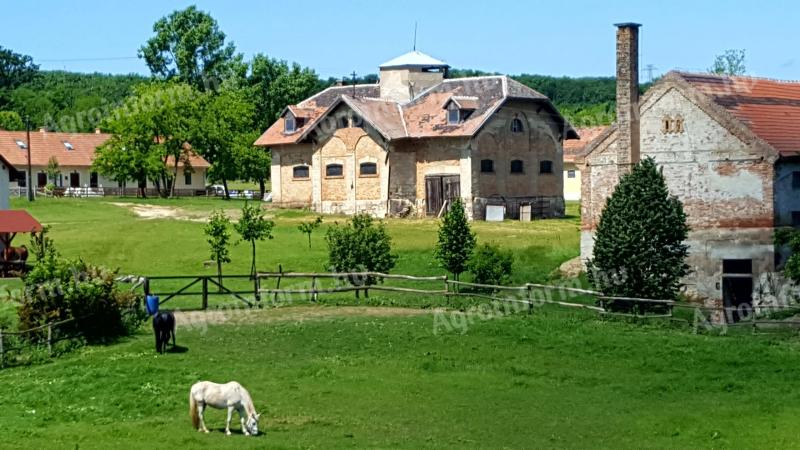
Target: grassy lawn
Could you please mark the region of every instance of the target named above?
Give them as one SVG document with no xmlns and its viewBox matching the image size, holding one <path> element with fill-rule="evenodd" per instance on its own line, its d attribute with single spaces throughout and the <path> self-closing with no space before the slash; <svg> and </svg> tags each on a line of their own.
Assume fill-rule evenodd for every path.
<svg viewBox="0 0 800 450">
<path fill-rule="evenodd" d="M 799 361 L 797 341 L 749 337 L 709 337 L 659 328 L 599 321 L 590 315 L 545 310 L 490 320 L 475 320 L 464 335 L 439 328 L 431 315 L 335 317 L 337 309 L 320 307 L 334 316 L 298 321 L 309 308 L 288 308 L 251 313 L 265 317 L 292 310 L 283 322 L 250 316 L 237 323 L 178 329 L 178 343 L 189 351 L 155 356 L 151 336 L 145 332 L 115 346 L 86 348 L 44 365 L 0 371 L 4 394 L 0 398 L 0 422 L 3 428 L 2 448 L 419 448 L 777 448 L 796 446 L 799 438 L 800 395 L 794 388 Z M 186 409 L 189 385 L 200 379 L 240 381 L 251 391 L 268 433 L 259 437 L 223 436 L 224 412 L 214 410 L 207 414 L 210 436 L 192 430 Z"/>
<path fill-rule="evenodd" d="M 204 267 L 203 262 L 211 259 L 203 231 L 203 218 L 213 209 L 223 209 L 231 215 L 236 215 L 244 202 L 240 200 L 225 201 L 218 198 L 146 199 L 108 197 L 97 199 L 40 199 L 31 204 L 23 200 L 12 200 L 12 208 L 25 208 L 42 223 L 51 225 L 51 235 L 62 255 L 116 268 L 123 274 L 156 275 L 184 275 L 215 274 L 215 267 Z M 516 258 L 513 283 L 548 281 L 561 262 L 579 255 L 578 204 L 570 203 L 567 218 L 526 223 L 510 221 L 501 224 L 480 222 L 473 224 L 480 242 L 493 242 L 513 250 Z M 305 235 L 297 230 L 298 223 L 313 219 L 316 215 L 303 210 L 268 210 L 266 215 L 276 221 L 275 239 L 259 243 L 257 248 L 257 267 L 263 271 L 277 271 L 280 265 L 284 271 L 326 271 L 327 249 L 324 240 L 325 231 L 331 223 L 345 221 L 345 217 L 326 216 L 322 227 L 314 233 L 310 250 Z M 386 223 L 399 259 L 394 272 L 415 275 L 443 275 L 432 256 L 438 221 L 431 219 L 417 220 L 389 219 Z M 232 248 L 232 263 L 225 266 L 224 271 L 230 274 L 245 274 L 249 272 L 250 257 L 248 245 L 242 243 Z M 180 215 L 194 220 L 158 219 L 143 219 L 131 208 L 138 205 L 154 206 L 176 211 Z M 185 308 L 199 305 L 199 297 L 179 299 L 170 304 Z M 180 282 L 160 282 L 154 289 L 174 290 L 181 287 Z M 250 286 L 249 281 L 231 282 L 231 287 L 244 289 Z M 15 281 L 0 282 L 0 296 L 3 291 L 2 286 L 19 286 Z M 15 243 L 19 245 L 27 241 L 27 237 L 21 235 Z M 374 296 L 373 301 L 380 301 L 381 296 Z M 234 242 L 239 241 L 234 232 Z"/>
<path fill-rule="evenodd" d="M 322 298 L 324 305 L 214 312 L 213 321 L 178 327 L 178 343 L 187 351 L 156 356 L 147 325 L 136 335 L 113 345 L 86 347 L 42 364 L 0 370 L 0 426 L 3 432 L 0 448 L 390 448 L 761 448 L 796 447 L 799 439 L 800 394 L 794 388 L 800 356 L 800 339 L 790 334 L 750 335 L 746 329 L 728 336 L 694 335 L 671 325 L 602 321 L 593 313 L 546 307 L 508 316 L 435 316 L 432 310 L 333 307 L 354 302 L 351 294 Z M 151 275 L 214 273 L 201 263 L 209 258 L 201 219 L 218 207 L 235 215 L 243 202 L 214 199 L 144 200 L 107 198 L 40 200 L 31 205 L 15 199 L 12 206 L 27 209 L 51 229 L 61 254 L 119 268 L 124 273 Z M 557 265 L 579 254 L 577 204 L 569 204 L 569 216 L 559 220 L 473 224 L 480 242 L 496 242 L 516 254 L 514 283 L 553 282 Z M 212 435 L 197 434 L 189 425 L 187 398 L 189 386 L 201 379 L 242 382 L 253 395 L 268 433 L 256 438 L 223 435 L 224 412 L 212 411 L 206 416 Z M 296 225 L 315 216 L 307 211 L 267 210 L 276 223 L 275 239 L 258 245 L 258 265 L 261 270 L 325 271 L 326 252 L 323 236 L 328 225 L 344 217 L 325 217 L 325 224 L 314 236 L 311 250 Z M 432 220 L 387 220 L 399 261 L 395 272 L 420 275 L 442 274 L 431 257 L 438 222 Z M 370 305 L 442 306 L 429 298 L 374 293 L 370 297 Z M 236 245 L 227 273 L 246 273 L 250 264 L 247 246 Z M 0 328 L 13 328 L 14 305 L 0 300 Z M 170 213 L 179 218 L 142 219 L 140 212 Z M 198 306 L 196 297 L 169 303 L 171 308 Z M 19 286 L 18 280 L 0 282 L 0 296 Z M 232 301 L 221 297 L 216 305 Z"/>
</svg>

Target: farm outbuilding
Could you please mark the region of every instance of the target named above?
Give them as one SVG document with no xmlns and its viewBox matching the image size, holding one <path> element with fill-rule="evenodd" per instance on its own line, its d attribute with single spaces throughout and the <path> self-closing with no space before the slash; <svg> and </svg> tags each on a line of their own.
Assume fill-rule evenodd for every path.
<svg viewBox="0 0 800 450">
<path fill-rule="evenodd" d="M 671 72 L 654 84 L 640 101 L 638 97 L 638 24 L 622 24 L 617 33 L 617 97 L 618 121 L 594 140 L 577 160 L 582 169 L 582 224 L 581 255 L 584 260 L 591 258 L 595 231 L 607 199 L 613 191 L 620 177 L 642 158 L 652 157 L 661 169 L 671 193 L 682 201 L 691 229 L 689 237 L 691 274 L 684 280 L 687 294 L 701 298 L 710 306 L 737 307 L 751 303 L 761 281 L 781 266 L 784 258 L 774 244 L 774 229 L 786 226 L 800 227 L 800 115 L 800 83 L 748 77 Z"/>
<path fill-rule="evenodd" d="M 308 207 L 323 213 L 347 213 L 366 212 L 376 216 L 436 216 L 454 199 L 461 198 L 471 219 L 484 219 L 487 204 L 505 207 L 505 218 L 518 218 L 520 205 L 531 205 L 539 217 L 556 217 L 564 214 L 562 162 L 564 140 L 577 138 L 578 134 L 544 95 L 505 76 L 493 76 L 453 79 L 446 78 L 448 65 L 420 52 L 410 52 L 381 65 L 379 84 L 332 87 L 283 111 L 280 118 L 254 144 L 272 150 L 272 170 L 273 202 L 281 206 Z"/>
</svg>

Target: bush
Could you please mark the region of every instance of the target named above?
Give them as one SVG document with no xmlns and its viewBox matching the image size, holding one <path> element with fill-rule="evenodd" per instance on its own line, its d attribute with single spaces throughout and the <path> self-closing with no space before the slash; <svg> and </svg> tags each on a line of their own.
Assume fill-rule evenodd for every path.
<svg viewBox="0 0 800 450">
<path fill-rule="evenodd" d="M 357 214 L 345 225 L 335 224 L 329 228 L 325 238 L 329 248 L 329 269 L 338 272 L 375 272 L 388 273 L 395 265 L 398 256 L 391 253 L 391 238 L 386 231 L 383 223 L 374 221 L 372 217 L 366 214 Z M 368 277 L 362 280 L 351 279 L 350 282 L 355 285 L 368 285 L 375 284 L 375 277 Z"/>
<path fill-rule="evenodd" d="M 52 254 L 38 261 L 24 279 L 25 288 L 18 311 L 20 329 L 24 330 L 33 328 L 49 323 L 71 319 L 76 319 L 53 330 L 63 335 L 81 334 L 89 342 L 104 342 L 120 336 L 132 333 L 144 320 L 140 296 L 119 289 L 115 280 L 116 272 L 100 266 L 94 266 L 81 261 L 69 261 L 61 259 Z M 29 335 L 31 339 L 41 338 L 44 331 L 37 336 Z"/>
<path fill-rule="evenodd" d="M 652 159 L 648 158 L 637 164 L 629 174 L 623 176 L 608 201 L 601 215 L 596 234 L 593 259 L 587 262 L 589 279 L 598 290 L 609 296 L 675 300 L 679 291 L 681 280 L 689 271 L 689 267 L 685 262 L 689 247 L 684 243 L 688 235 L 689 229 L 681 202 L 674 196 L 670 195 L 663 176 Z M 631 309 L 634 305 L 618 302 L 615 309 Z M 650 309 L 652 305 L 645 305 L 642 309 Z"/>
<path fill-rule="evenodd" d="M 496 245 L 488 244 L 483 244 L 476 249 L 470 261 L 469 269 L 473 276 L 473 281 L 479 284 L 502 285 L 508 282 L 513 270 L 513 255 L 511 251 L 503 250 Z"/>
</svg>

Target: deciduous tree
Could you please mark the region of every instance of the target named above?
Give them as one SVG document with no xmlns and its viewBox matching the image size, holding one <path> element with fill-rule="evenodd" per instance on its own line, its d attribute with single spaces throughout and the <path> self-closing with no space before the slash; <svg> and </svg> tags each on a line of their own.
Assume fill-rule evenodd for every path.
<svg viewBox="0 0 800 450">
<path fill-rule="evenodd" d="M 208 222 L 204 228 L 204 232 L 211 250 L 211 259 L 216 262 L 217 266 L 218 283 L 221 290 L 222 282 L 222 264 L 232 262 L 229 254 L 230 234 L 229 226 L 230 220 L 221 209 L 213 212 L 210 217 Z"/>
<path fill-rule="evenodd" d="M 476 243 L 476 236 L 471 230 L 461 199 L 456 199 L 445 214 L 439 226 L 437 243 L 434 249 L 434 255 L 444 269 L 453 274 L 455 279 L 459 279 L 460 274 L 466 270 Z"/>
<path fill-rule="evenodd" d="M 251 244 L 252 259 L 251 266 L 251 276 L 256 276 L 256 242 L 267 239 L 273 239 L 272 230 L 274 226 L 274 222 L 267 220 L 263 217 L 263 212 L 259 206 L 253 206 L 246 202 L 241 213 L 241 217 L 234 227 L 243 240 Z"/>
<path fill-rule="evenodd" d="M 743 75 L 746 73 L 745 59 L 745 49 L 727 49 L 723 54 L 715 56 L 715 60 L 712 66 L 709 70 L 710 72 L 722 75 L 730 75 L 734 76 Z"/>
</svg>

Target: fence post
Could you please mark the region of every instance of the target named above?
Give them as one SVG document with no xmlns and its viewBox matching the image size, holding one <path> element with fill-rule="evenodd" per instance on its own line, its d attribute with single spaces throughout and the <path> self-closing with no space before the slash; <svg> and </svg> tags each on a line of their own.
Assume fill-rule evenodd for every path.
<svg viewBox="0 0 800 450">
<path fill-rule="evenodd" d="M 313 275 L 312 280 L 312 302 L 316 303 L 318 299 L 317 288 L 317 277 Z"/>
<path fill-rule="evenodd" d="M 260 303 L 261 298 L 260 297 L 260 278 L 258 274 L 256 273 L 254 277 L 254 296 L 256 303 Z"/>
<path fill-rule="evenodd" d="M 202 309 L 205 310 L 208 308 L 208 276 L 204 276 L 202 279 Z"/>
<path fill-rule="evenodd" d="M 47 332 L 47 340 L 48 356 L 52 357 L 52 325 L 48 323 Z"/>
<path fill-rule="evenodd" d="M 533 309 L 532 298 L 532 287 L 530 283 L 526 283 L 526 296 L 528 304 L 528 314 L 531 314 Z"/>
<path fill-rule="evenodd" d="M 3 336 L 2 329 L 0 329 L 0 368 L 4 367 L 4 355 Z"/>
<path fill-rule="evenodd" d="M 277 278 L 276 287 L 276 291 L 274 294 L 273 299 L 273 303 L 277 303 L 278 297 L 278 293 L 277 291 L 279 290 L 282 276 L 282 265 L 279 265 L 278 280 Z"/>
<path fill-rule="evenodd" d="M 445 302 L 445 306 L 449 306 L 449 296 L 450 298 L 449 292 L 449 288 L 448 277 L 446 274 L 444 277 L 444 282 Z"/>
</svg>

